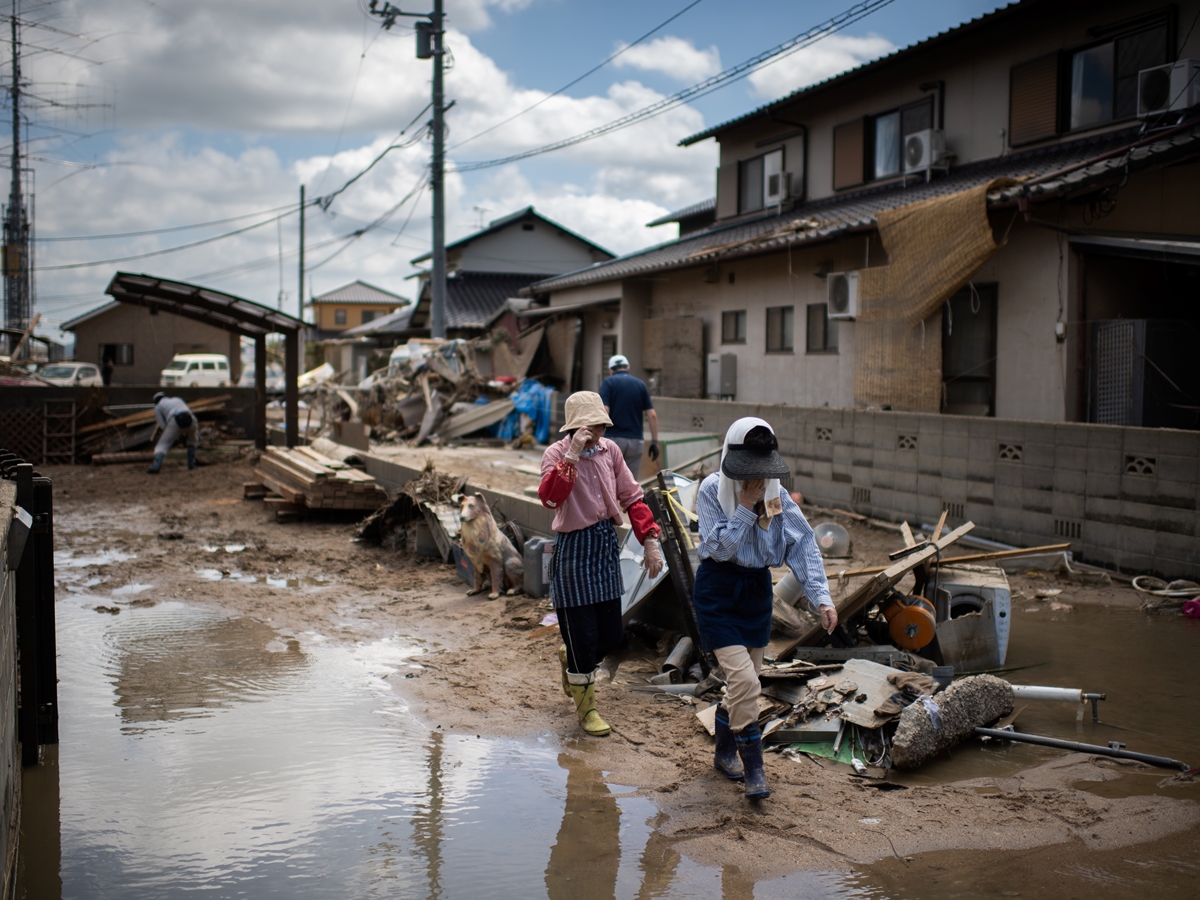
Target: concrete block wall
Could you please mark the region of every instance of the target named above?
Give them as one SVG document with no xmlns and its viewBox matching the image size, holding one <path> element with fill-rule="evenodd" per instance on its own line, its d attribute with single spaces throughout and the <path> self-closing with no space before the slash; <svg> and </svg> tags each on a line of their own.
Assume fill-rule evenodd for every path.
<svg viewBox="0 0 1200 900">
<path fill-rule="evenodd" d="M 845 508 L 884 520 L 934 524 L 945 507 L 951 526 L 973 520 L 978 536 L 1022 546 L 1070 541 L 1077 559 L 1134 573 L 1154 573 L 1170 578 L 1200 579 L 1200 432 L 913 413 L 769 405 L 655 397 L 661 430 L 721 432 L 742 416 L 758 416 L 770 422 L 778 435 L 781 453 L 793 467 L 795 487 L 815 504 Z"/>
</svg>

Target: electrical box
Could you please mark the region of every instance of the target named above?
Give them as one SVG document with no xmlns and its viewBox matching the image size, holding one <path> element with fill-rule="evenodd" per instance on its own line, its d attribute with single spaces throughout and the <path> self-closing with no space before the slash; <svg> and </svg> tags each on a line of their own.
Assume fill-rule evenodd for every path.
<svg viewBox="0 0 1200 900">
<path fill-rule="evenodd" d="M 708 354 L 707 359 L 706 382 L 706 393 L 711 397 L 731 400 L 735 398 L 737 390 L 737 355 L 732 353 L 723 354 Z"/>
<path fill-rule="evenodd" d="M 527 595 L 533 598 L 543 598 L 549 595 L 550 579 L 550 566 L 555 544 L 553 540 L 541 537 L 533 537 L 526 541 L 523 550 L 524 576 L 524 588 Z"/>
</svg>

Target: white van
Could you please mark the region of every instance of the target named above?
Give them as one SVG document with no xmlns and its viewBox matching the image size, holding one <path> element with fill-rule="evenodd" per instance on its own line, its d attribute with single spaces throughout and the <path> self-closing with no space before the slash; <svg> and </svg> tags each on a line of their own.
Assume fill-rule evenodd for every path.
<svg viewBox="0 0 1200 900">
<path fill-rule="evenodd" d="M 165 388 L 174 387 L 225 387 L 231 383 L 228 358 L 221 354 L 198 353 L 200 354 L 176 354 L 172 361 L 161 373 L 160 386 Z"/>
</svg>

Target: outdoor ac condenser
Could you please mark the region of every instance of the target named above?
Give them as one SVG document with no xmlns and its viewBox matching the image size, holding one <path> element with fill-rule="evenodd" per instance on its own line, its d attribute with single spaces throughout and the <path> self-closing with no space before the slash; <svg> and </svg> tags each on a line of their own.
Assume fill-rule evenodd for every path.
<svg viewBox="0 0 1200 900">
<path fill-rule="evenodd" d="M 1146 117 L 1176 111 L 1182 111 L 1200 104 L 1200 61 L 1193 59 L 1183 59 L 1176 62 L 1141 70 L 1138 75 L 1138 117 Z"/>
<path fill-rule="evenodd" d="M 904 140 L 903 157 L 904 173 L 924 172 L 941 162 L 945 155 L 945 144 L 944 135 L 941 129 L 926 129 L 907 135 Z"/>
<path fill-rule="evenodd" d="M 857 317 L 858 295 L 858 271 L 829 273 L 826 279 L 828 314 L 829 319 L 844 320 L 853 320 Z"/>
<path fill-rule="evenodd" d="M 707 354 L 706 391 L 710 398 L 733 400 L 737 392 L 737 355 L 732 353 L 723 354 Z"/>
</svg>

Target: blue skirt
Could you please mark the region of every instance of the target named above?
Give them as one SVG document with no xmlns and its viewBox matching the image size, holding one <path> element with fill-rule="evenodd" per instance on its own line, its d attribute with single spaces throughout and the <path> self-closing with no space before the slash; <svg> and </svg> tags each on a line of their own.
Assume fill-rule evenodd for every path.
<svg viewBox="0 0 1200 900">
<path fill-rule="evenodd" d="M 769 568 L 747 568 L 734 563 L 704 559 L 696 572 L 693 601 L 703 649 L 711 651 L 727 646 L 764 647 L 769 643 L 773 600 L 773 588 Z"/>
<path fill-rule="evenodd" d="M 619 558 L 620 550 L 616 531 L 611 521 L 606 519 L 584 529 L 557 534 L 550 572 L 550 595 L 554 608 L 586 606 L 622 597 L 624 591 Z"/>
</svg>

